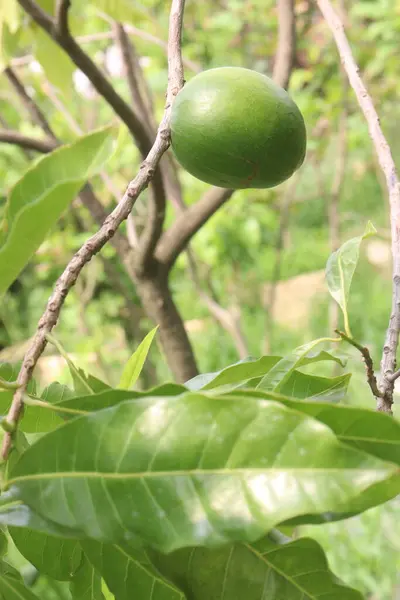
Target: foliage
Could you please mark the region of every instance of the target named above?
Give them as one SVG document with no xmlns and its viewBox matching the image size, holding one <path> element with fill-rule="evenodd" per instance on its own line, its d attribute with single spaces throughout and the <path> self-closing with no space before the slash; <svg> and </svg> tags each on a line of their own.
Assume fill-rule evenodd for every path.
<svg viewBox="0 0 400 600">
<path fill-rule="evenodd" d="M 192 247 L 198 263 L 202 290 L 239 319 L 247 352 L 240 354 L 230 331 L 214 319 L 189 273 L 187 255 L 180 255 L 169 282 L 197 355 L 201 374 L 182 385 L 171 383 L 168 368 L 153 338 L 155 331 L 123 266 L 110 244 L 86 268 L 66 303 L 56 334 L 38 366 L 38 380 L 30 383 L 23 417 L 8 464 L 2 466 L 2 493 L 0 497 L 0 596 L 8 599 L 155 599 L 236 600 L 245 596 L 281 600 L 326 597 L 355 600 L 368 595 L 391 600 L 398 577 L 399 422 L 376 412 L 357 349 L 323 339 L 333 334 L 328 323 L 329 291 L 341 301 L 354 340 L 368 347 L 377 365 L 390 306 L 390 271 L 386 255 L 389 234 L 381 183 L 365 125 L 353 96 L 343 83 L 336 51 L 313 3 L 296 0 L 298 47 L 289 92 L 304 114 L 309 142 L 307 158 L 296 179 L 275 189 L 238 191 L 195 236 Z M 0 413 L 7 414 L 21 360 L 54 284 L 71 256 L 98 227 L 74 198 L 88 177 L 104 210 L 108 213 L 138 168 L 139 154 L 126 129 L 109 127 L 115 116 L 65 53 L 26 17 L 16 0 L 0 3 L 0 70 L 11 63 L 62 145 L 38 161 L 32 150 L 0 144 L 0 217 L 2 221 L 0 255 Z M 157 122 L 162 113 L 167 75 L 166 46 L 169 3 L 156 0 L 72 2 L 70 20 L 73 36 L 104 71 L 115 88 L 130 103 L 126 76 L 118 59 L 110 19 L 127 23 Z M 205 68 L 233 65 L 272 74 L 278 24 L 274 0 L 187 1 L 183 42 L 186 79 Z M 379 109 L 394 155 L 398 155 L 398 104 L 400 12 L 398 2 L 361 0 L 347 5 L 348 35 L 366 81 Z M 345 114 L 347 147 L 340 199 L 340 238 L 349 240 L 331 257 L 323 290 L 311 277 L 323 271 L 330 250 L 328 212 L 339 162 L 340 122 Z M 0 127 L 53 143 L 20 101 L 6 77 L 0 77 Z M 178 168 L 186 204 L 193 205 L 208 187 Z M 271 336 L 267 335 L 266 307 L 271 283 L 278 291 Z M 146 221 L 147 191 L 136 204 L 133 215 L 140 233 Z M 370 219 L 378 234 L 360 246 L 363 228 Z M 175 220 L 176 207 L 168 197 L 166 225 Z M 279 249 L 278 233 L 287 206 L 287 222 Z M 40 6 L 51 14 L 54 0 L 39 0 Z M 311 298 L 302 313 L 301 308 L 303 295 Z"/>
</svg>

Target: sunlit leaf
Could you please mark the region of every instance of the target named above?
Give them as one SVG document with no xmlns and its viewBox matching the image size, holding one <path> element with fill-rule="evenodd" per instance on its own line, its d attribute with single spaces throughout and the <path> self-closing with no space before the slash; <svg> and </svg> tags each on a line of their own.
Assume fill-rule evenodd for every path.
<svg viewBox="0 0 400 600">
<path fill-rule="evenodd" d="M 190 393 L 176 397 L 148 398 L 123 402 L 114 407 L 74 419 L 40 439 L 23 454 L 10 475 L 8 483 L 15 495 L 47 519 L 98 540 L 114 542 L 137 540 L 162 551 L 171 551 L 181 547 L 255 540 L 279 523 L 299 515 L 327 513 L 346 514 L 383 502 L 400 492 L 400 477 L 398 468 L 338 441 L 330 428 L 318 421 L 277 402 L 246 398 L 233 400 Z"/>
<path fill-rule="evenodd" d="M 256 387 L 262 390 L 270 390 L 281 391 L 281 388 L 285 385 L 292 375 L 295 369 L 314 363 L 324 361 L 333 361 L 342 366 L 345 365 L 344 361 L 338 356 L 323 350 L 318 352 L 314 352 L 315 347 L 326 341 L 325 339 L 318 339 L 301 346 L 297 348 L 277 362 L 265 376 L 261 380 Z"/>
<path fill-rule="evenodd" d="M 339 440 L 384 460 L 400 465 L 400 424 L 397 419 L 376 411 L 352 406 L 339 404 L 335 405 L 317 402 L 297 401 L 283 395 L 280 399 L 275 396 L 276 400 L 291 408 L 317 419 L 332 429 Z M 269 398 L 268 392 L 255 391 L 230 391 L 228 397 L 236 397 L 240 402 L 244 398 Z"/>
<path fill-rule="evenodd" d="M 318 401 L 338 402 L 345 397 L 351 377 L 351 373 L 331 378 L 302 373 L 302 372 L 295 370 L 286 381 L 279 389 L 280 393 L 300 399 L 314 399 Z"/>
<path fill-rule="evenodd" d="M 0 295 L 8 288 L 43 241 L 50 229 L 54 226 L 61 215 L 74 198 L 85 181 L 99 170 L 112 154 L 115 132 L 114 128 L 108 128 L 86 135 L 70 145 L 59 148 L 35 163 L 23 176 L 12 189 L 7 202 L 5 218 L 1 226 L 3 234 L 0 244 Z"/>
<path fill-rule="evenodd" d="M 34 30 L 35 54 L 35 58 L 42 67 L 48 81 L 65 94 L 70 94 L 72 87 L 72 77 L 73 73 L 76 68 L 74 64 L 68 56 L 50 36 L 39 28 Z"/>
<path fill-rule="evenodd" d="M 196 391 L 200 389 L 207 390 L 218 388 L 224 386 L 231 388 L 242 386 L 248 381 L 258 377 L 262 377 L 271 370 L 274 365 L 280 360 L 280 357 L 272 356 L 265 356 L 256 360 L 252 359 L 248 359 L 229 366 L 220 371 L 212 373 L 201 374 L 186 382 L 185 386 L 192 391 Z"/>
<path fill-rule="evenodd" d="M 125 366 L 121 378 L 120 383 L 118 387 L 122 389 L 129 389 L 133 388 L 137 381 L 143 368 L 146 359 L 153 340 L 157 332 L 158 326 L 157 326 L 147 334 L 139 346 L 132 355 Z"/>
<path fill-rule="evenodd" d="M 363 240 L 375 234 L 376 230 L 372 223 L 368 221 L 364 234 L 351 239 L 346 242 L 335 252 L 329 257 L 326 267 L 326 279 L 329 291 L 331 295 L 341 307 L 344 317 L 346 334 L 350 335 L 347 306 L 350 288 L 353 276 L 358 262 L 360 246 Z"/>
</svg>

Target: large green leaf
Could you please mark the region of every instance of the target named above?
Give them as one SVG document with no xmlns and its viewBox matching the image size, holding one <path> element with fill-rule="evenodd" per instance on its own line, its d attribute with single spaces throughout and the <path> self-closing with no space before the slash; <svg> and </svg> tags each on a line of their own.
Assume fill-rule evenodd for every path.
<svg viewBox="0 0 400 600">
<path fill-rule="evenodd" d="M 145 361 L 158 328 L 158 325 L 148 333 L 128 361 L 123 371 L 120 382 L 118 387 L 124 389 L 129 389 L 133 388 L 137 381 L 143 368 Z"/>
<path fill-rule="evenodd" d="M 358 262 L 360 246 L 363 240 L 375 234 L 376 230 L 370 221 L 368 222 L 364 234 L 347 241 L 335 252 L 329 258 L 326 267 L 326 279 L 329 291 L 331 295 L 341 307 L 344 317 L 346 333 L 350 335 L 347 306 L 350 288 L 353 276 Z"/>
<path fill-rule="evenodd" d="M 83 555 L 80 567 L 76 572 L 71 580 L 70 589 L 72 600 L 105 600 L 102 590 L 102 585 L 101 576 L 87 559 L 85 555 Z"/>
<path fill-rule="evenodd" d="M 35 163 L 16 184 L 11 191 L 6 207 L 5 218 L 0 230 L 0 296 L 5 291 L 18 275 L 45 238 L 50 229 L 54 226 L 61 215 L 75 197 L 85 181 L 98 172 L 111 155 L 114 148 L 115 128 L 108 128 L 86 135 L 70 145 L 59 148 Z"/>
<path fill-rule="evenodd" d="M 137 399 L 77 418 L 40 439 L 23 454 L 14 468 L 7 484 L 16 496 L 45 518 L 95 539 L 119 543 L 139 540 L 156 549 L 167 552 L 182 547 L 255 540 L 279 523 L 299 515 L 355 512 L 385 501 L 400 492 L 400 475 L 396 466 L 368 455 L 338 441 L 329 427 L 278 402 L 247 398 L 240 400 L 189 393 L 178 397 Z"/>
<path fill-rule="evenodd" d="M 6 492 L 0 495 L 0 525 L 3 526 L 25 528 L 59 537 L 76 539 L 79 535 L 79 533 L 56 524 L 45 518 L 40 516 L 29 507 L 18 500 L 14 498 L 13 494 Z"/>
<path fill-rule="evenodd" d="M 79 543 L 74 540 L 57 538 L 43 533 L 25 528 L 13 527 L 9 527 L 9 532 L 18 550 L 40 573 L 45 574 L 57 580 L 70 580 L 82 561 L 82 551 Z"/>
<path fill-rule="evenodd" d="M 341 358 L 329 352 L 323 350 L 318 352 L 314 352 L 315 347 L 326 341 L 325 339 L 318 339 L 301 346 L 294 350 L 288 355 L 279 360 L 261 380 L 256 387 L 262 390 L 271 390 L 280 391 L 283 386 L 288 381 L 295 369 L 314 363 L 324 361 L 332 361 L 336 362 L 342 366 L 345 364 Z"/>
<path fill-rule="evenodd" d="M 186 382 L 185 386 L 192 391 L 196 391 L 200 389 L 205 390 L 210 390 L 224 386 L 229 389 L 243 385 L 248 381 L 258 377 L 262 377 L 271 370 L 274 365 L 279 362 L 280 357 L 272 356 L 264 356 L 257 360 L 249 359 L 244 360 L 230 366 L 220 371 L 212 373 L 201 374 Z"/>
<path fill-rule="evenodd" d="M 349 383 L 351 378 L 351 374 L 347 374 L 330 378 L 307 374 L 295 370 L 280 388 L 280 393 L 300 399 L 311 398 L 321 401 L 338 402 L 345 397 Z"/>
<path fill-rule="evenodd" d="M 309 538 L 304 538 L 281 545 L 266 537 L 254 544 L 236 544 L 218 549 L 198 548 L 181 550 L 166 556 L 152 552 L 151 556 L 159 570 L 185 591 L 191 600 L 219 600 L 223 598 L 230 600 L 305 600 L 316 600 L 322 597 L 332 600 L 363 600 L 360 593 L 341 584 L 329 569 L 324 552 L 317 542 Z"/>
<path fill-rule="evenodd" d="M 296 401 L 288 397 L 274 395 L 275 399 L 292 409 L 297 410 L 319 420 L 332 429 L 338 439 L 383 460 L 400 465 L 400 424 L 398 420 L 383 413 L 367 409 L 343 405 L 335 405 L 317 402 Z M 251 399 L 255 397 L 269 399 L 271 394 L 261 392 L 257 390 L 250 391 L 229 392 L 228 398 L 237 397 L 238 401 L 242 401 L 244 397 Z"/>
<path fill-rule="evenodd" d="M 141 600 L 184 600 L 184 594 L 176 589 L 174 585 L 165 580 L 154 567 L 145 551 L 136 549 L 123 545 L 104 544 L 93 540 L 82 541 L 82 548 L 91 562 L 104 579 L 108 587 L 117 600 L 131 600 L 131 598 L 137 598 Z"/>
</svg>

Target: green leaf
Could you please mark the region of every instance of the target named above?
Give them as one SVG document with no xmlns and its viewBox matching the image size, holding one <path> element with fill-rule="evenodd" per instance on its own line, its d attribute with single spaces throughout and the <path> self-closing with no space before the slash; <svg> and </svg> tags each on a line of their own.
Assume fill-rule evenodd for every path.
<svg viewBox="0 0 400 600">
<path fill-rule="evenodd" d="M 8 546 L 8 542 L 7 537 L 5 533 L 1 528 L 0 531 L 0 557 L 2 557 L 6 554 Z"/>
<path fill-rule="evenodd" d="M 238 544 L 217 549 L 199 548 L 181 550 L 166 556 L 151 554 L 157 568 L 186 592 L 191 600 L 217 600 L 224 598 L 231 600 L 296 600 L 302 599 L 317 600 L 323 596 L 332 600 L 362 600 L 362 594 L 341 584 L 329 569 L 324 552 L 317 542 L 309 538 L 303 538 L 284 544 L 279 544 L 267 537 L 254 544 Z"/>
<path fill-rule="evenodd" d="M 72 362 L 73 361 L 68 361 L 70 371 L 73 381 L 74 385 L 74 389 L 75 395 L 79 395 L 86 394 L 91 391 L 93 394 L 111 389 L 109 385 L 99 379 L 91 374 L 87 373 L 82 369 L 80 367 L 76 367 Z"/>
<path fill-rule="evenodd" d="M 57 382 L 53 382 L 42 391 L 40 398 L 47 402 L 52 404 L 56 404 L 69 399 L 75 397 L 74 393 L 68 386 L 61 384 Z"/>
<path fill-rule="evenodd" d="M 59 89 L 64 94 L 70 95 L 72 90 L 72 75 L 76 68 L 74 64 L 63 49 L 62 50 L 58 44 L 54 42 L 50 36 L 39 28 L 36 28 L 34 32 L 34 39 L 36 48 L 34 54 L 36 59 L 41 65 L 44 71 L 46 77 L 52 85 Z"/>
<path fill-rule="evenodd" d="M 174 585 L 165 580 L 154 567 L 144 550 L 140 550 L 124 545 L 106 544 L 91 540 L 82 541 L 82 547 L 87 557 L 104 579 L 108 587 L 117 600 L 131 600 L 131 598 L 137 598 L 141 600 L 184 600 L 184 594 L 176 589 Z"/>
<path fill-rule="evenodd" d="M 345 367 L 345 363 L 342 359 L 327 351 L 313 352 L 314 348 L 327 340 L 323 338 L 312 341 L 297 348 L 288 355 L 277 362 L 257 385 L 257 389 L 281 391 L 281 388 L 285 385 L 292 375 L 294 370 L 312 363 L 324 361 L 334 361 Z"/>
<path fill-rule="evenodd" d="M 123 371 L 118 388 L 130 390 L 129 389 L 133 388 L 139 377 L 142 370 L 152 343 L 158 328 L 158 326 L 148 333 L 128 361 Z"/>
<path fill-rule="evenodd" d="M 129 0 L 96 0 L 95 5 L 96 9 L 105 13 L 117 21 L 124 22 L 129 22 L 135 25 L 148 16 L 148 12 L 142 3 L 136 2 L 134 3 Z"/>
<path fill-rule="evenodd" d="M 21 502 L 8 492 L 3 492 L 0 496 L 0 526 L 27 528 L 55 536 L 66 538 L 78 538 L 80 534 L 70 529 L 64 528 L 37 514 L 29 507 Z"/>
<path fill-rule="evenodd" d="M 19 370 L 20 365 L 12 365 L 9 363 L 0 363 L 0 377 L 7 382 L 15 382 L 18 376 Z M 0 415 L 5 416 L 8 412 L 13 398 L 14 390 L 11 389 L 7 390 L 0 389 Z M 31 394 L 36 394 L 36 382 L 33 380 L 31 380 L 28 385 L 27 391 Z"/>
<path fill-rule="evenodd" d="M 104 391 L 83 396 L 77 396 L 68 388 L 59 384 L 51 384 L 42 394 L 42 399 L 49 404 L 45 406 L 34 403 L 38 398 L 30 394 L 34 404 L 25 407 L 24 417 L 18 427 L 27 433 L 49 432 L 62 425 L 63 421 L 88 413 L 113 406 L 123 401 L 137 399 L 150 396 L 175 396 L 187 392 L 186 387 L 171 383 L 159 386 L 145 392 L 138 392 L 131 390 L 120 390 L 108 388 Z M 92 387 L 96 386 L 100 388 L 104 383 L 81 371 Z M 60 400 L 61 396 L 67 399 Z"/>
<path fill-rule="evenodd" d="M 144 392 L 138 392 L 131 390 L 126 390 L 110 389 L 106 391 L 91 395 L 76 397 L 60 402 L 57 406 L 60 411 L 60 415 L 67 419 L 72 417 L 67 411 L 72 409 L 81 410 L 89 413 L 95 411 L 114 406 L 126 400 L 133 400 L 155 396 L 176 396 L 188 392 L 183 386 L 176 384 L 165 384 Z M 65 415 L 62 414 L 62 409 L 66 409 Z"/>
<path fill-rule="evenodd" d="M 280 393 L 300 399 L 311 398 L 319 401 L 334 402 L 338 402 L 345 397 L 352 374 L 347 374 L 331 378 L 317 376 L 303 373 L 299 371 L 295 370 L 280 388 Z"/>
<path fill-rule="evenodd" d="M 7 202 L 5 219 L 3 223 L 3 237 L 0 241 L 0 296 L 4 293 L 21 271 L 64 211 L 73 200 L 85 181 L 96 173 L 102 167 L 112 154 L 115 134 L 114 128 L 109 127 L 83 137 L 71 144 L 57 149 L 34 164 L 15 185 L 11 192 Z"/>
<path fill-rule="evenodd" d="M 186 546 L 221 544 L 236 541 L 255 541 L 277 524 L 300 515 L 317 515 L 329 512 L 338 515 L 365 509 L 394 497 L 400 490 L 400 474 L 396 465 L 384 462 L 338 441 L 332 431 L 322 423 L 276 402 L 245 397 L 241 400 L 188 393 L 177 397 L 143 399 L 123 402 L 114 407 L 77 418 L 40 439 L 25 452 L 15 466 L 6 485 L 38 514 L 53 522 L 95 539 L 117 543 L 139 541 L 165 553 Z"/>
<path fill-rule="evenodd" d="M 274 395 L 275 399 L 291 409 L 300 411 L 318 420 L 330 428 L 335 434 L 339 440 L 383 460 L 400 465 L 400 422 L 395 418 L 372 410 L 339 404 L 335 405 L 317 402 L 296 401 L 288 397 Z M 266 400 L 270 398 L 270 393 L 257 391 L 231 391 L 227 397 L 236 397 L 240 401 L 246 398 L 251 399 L 255 397 Z"/>
<path fill-rule="evenodd" d="M 38 600 L 38 597 L 34 594 L 24 585 L 22 581 L 13 576 L 6 574 L 0 576 L 0 598 L 7 600 Z"/>
<path fill-rule="evenodd" d="M 385 414 L 371 410 L 348 406 L 301 402 L 297 404 L 286 402 L 285 404 L 317 419 L 331 428 L 340 440 L 352 446 L 384 460 L 395 463 L 400 466 L 400 425 L 399 421 Z"/>
<path fill-rule="evenodd" d="M 70 586 L 72 600 L 105 600 L 102 590 L 102 583 L 100 574 L 97 572 L 84 555 L 83 554 L 81 565 L 72 579 Z"/>
<path fill-rule="evenodd" d="M 2 2 L 0 6 L 0 73 L 6 67 L 15 49 L 16 41 L 20 23 L 20 17 L 21 13 L 16 0 L 7 0 L 6 2 Z"/>
<path fill-rule="evenodd" d="M 326 267 L 326 278 L 329 291 L 331 295 L 340 306 L 344 315 L 345 329 L 347 335 L 351 336 L 349 325 L 347 305 L 351 283 L 358 262 L 360 245 L 363 240 L 375 234 L 376 230 L 372 223 L 368 221 L 364 234 L 351 239 L 346 242 L 335 252 L 329 257 Z"/>
<path fill-rule="evenodd" d="M 248 381 L 257 377 L 262 377 L 271 370 L 274 365 L 279 362 L 280 357 L 270 356 L 265 356 L 256 360 L 252 359 L 248 359 L 241 361 L 222 370 L 214 373 L 201 374 L 186 382 L 185 386 L 192 391 L 196 391 L 200 389 L 207 390 L 218 388 L 224 386 L 229 386 L 229 389 L 240 386 Z"/>
<path fill-rule="evenodd" d="M 13 527 L 9 527 L 9 532 L 14 543 L 19 551 L 39 572 L 57 580 L 65 581 L 70 580 L 82 561 L 82 551 L 79 542 L 74 540 L 57 538 L 43 533 L 24 528 Z"/>
</svg>

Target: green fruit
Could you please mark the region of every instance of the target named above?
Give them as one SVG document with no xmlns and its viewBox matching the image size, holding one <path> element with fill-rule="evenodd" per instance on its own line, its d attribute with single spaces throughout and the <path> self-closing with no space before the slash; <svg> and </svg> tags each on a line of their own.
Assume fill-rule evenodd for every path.
<svg viewBox="0 0 400 600">
<path fill-rule="evenodd" d="M 224 67 L 204 71 L 196 76 L 179 92 L 172 107 L 171 124 L 171 137 L 172 147 L 178 161 L 190 173 L 201 180 L 220 187 L 233 188 L 267 188 L 275 186 L 289 178 L 303 163 L 306 149 L 306 131 L 303 117 L 297 106 L 286 92 L 267 77 L 255 71 L 234 67 Z"/>
</svg>

